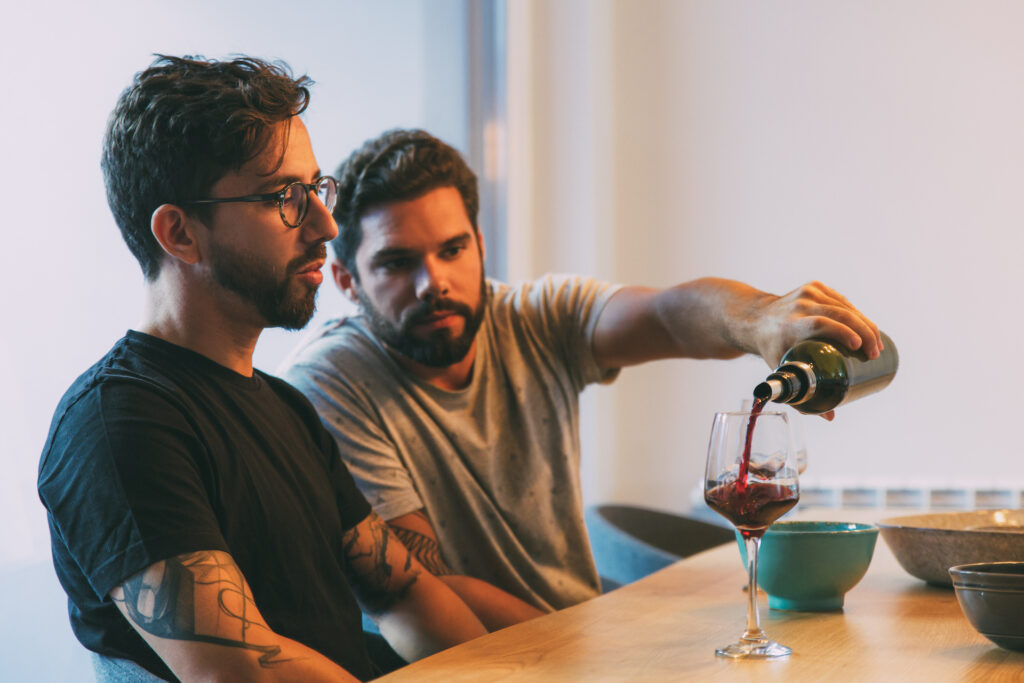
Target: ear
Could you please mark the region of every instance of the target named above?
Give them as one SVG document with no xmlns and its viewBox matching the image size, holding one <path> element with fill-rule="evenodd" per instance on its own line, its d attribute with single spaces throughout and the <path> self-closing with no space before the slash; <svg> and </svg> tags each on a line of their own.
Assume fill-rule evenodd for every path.
<svg viewBox="0 0 1024 683">
<path fill-rule="evenodd" d="M 151 218 L 151 230 L 156 240 L 168 255 L 189 264 L 196 264 L 200 259 L 200 251 L 197 243 L 193 236 L 194 222 L 180 207 L 172 204 L 165 204 L 158 207 L 154 212 Z"/>
<path fill-rule="evenodd" d="M 336 259 L 331 262 L 331 272 L 334 281 L 343 294 L 353 303 L 358 304 L 359 300 L 355 291 L 354 280 L 352 275 L 346 267 Z"/>
</svg>

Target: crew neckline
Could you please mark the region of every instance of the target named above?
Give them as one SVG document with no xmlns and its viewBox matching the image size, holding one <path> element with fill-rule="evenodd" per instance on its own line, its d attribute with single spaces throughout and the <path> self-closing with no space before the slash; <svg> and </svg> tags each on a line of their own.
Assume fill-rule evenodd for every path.
<svg viewBox="0 0 1024 683">
<path fill-rule="evenodd" d="M 202 372 L 214 375 L 219 379 L 249 389 L 258 389 L 262 384 L 261 371 L 254 367 L 252 376 L 245 376 L 231 369 L 198 352 L 147 333 L 130 328 L 125 335 L 125 339 L 129 345 L 138 345 L 162 355 L 172 362 L 189 365 Z"/>
</svg>

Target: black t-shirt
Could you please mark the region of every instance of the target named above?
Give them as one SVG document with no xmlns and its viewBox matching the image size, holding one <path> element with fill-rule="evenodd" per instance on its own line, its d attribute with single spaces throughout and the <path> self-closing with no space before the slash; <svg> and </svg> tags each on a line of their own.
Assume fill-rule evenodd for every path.
<svg viewBox="0 0 1024 683">
<path fill-rule="evenodd" d="M 272 630 L 317 650 L 363 680 L 373 675 L 360 624 L 360 611 L 344 575 L 343 533 L 363 520 L 370 511 L 309 401 L 287 383 L 258 371 L 246 378 L 199 354 L 132 330 L 100 361 L 75 381 L 57 407 L 40 463 L 38 489 L 48 513 L 55 570 L 68 596 L 73 631 L 85 647 L 105 655 L 131 659 L 161 677 L 174 679 L 168 668 L 128 623 L 108 596 L 110 590 L 149 565 L 179 554 L 204 550 L 229 552 L 250 584 L 257 607 Z"/>
</svg>

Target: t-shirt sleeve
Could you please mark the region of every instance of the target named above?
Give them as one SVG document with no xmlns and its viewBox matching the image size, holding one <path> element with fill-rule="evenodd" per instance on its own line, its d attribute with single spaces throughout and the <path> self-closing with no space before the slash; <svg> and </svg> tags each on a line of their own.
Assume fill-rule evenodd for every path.
<svg viewBox="0 0 1024 683">
<path fill-rule="evenodd" d="M 387 405 L 379 405 L 369 398 L 374 392 L 375 377 L 353 375 L 351 381 L 332 368 L 329 361 L 321 358 L 317 363 L 299 362 L 284 370 L 283 377 L 309 398 L 320 417 L 324 426 L 334 439 L 342 458 L 360 490 L 377 514 L 387 521 L 425 507 L 397 450 L 394 440 L 388 436 L 379 410 L 387 410 Z"/>
<path fill-rule="evenodd" d="M 581 276 L 565 275 L 548 275 L 538 280 L 522 285 L 519 297 L 522 314 L 535 334 L 541 338 L 562 361 L 578 392 L 592 382 L 610 383 L 618 376 L 619 369 L 603 369 L 598 366 L 593 353 L 593 335 L 600 315 L 608 301 L 621 287 Z"/>
<path fill-rule="evenodd" d="M 228 550 L 210 503 L 201 457 L 202 445 L 174 401 L 157 390 L 139 384 L 111 381 L 94 386 L 69 408 L 58 425 L 40 467 L 39 493 L 49 513 L 51 523 L 100 600 L 126 579 L 158 561 L 184 553 L 202 550 Z"/>
</svg>

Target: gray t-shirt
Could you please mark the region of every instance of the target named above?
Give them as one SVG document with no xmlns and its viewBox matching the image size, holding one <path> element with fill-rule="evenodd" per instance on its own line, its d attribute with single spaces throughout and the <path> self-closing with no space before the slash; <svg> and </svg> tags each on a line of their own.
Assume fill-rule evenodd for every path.
<svg viewBox="0 0 1024 683">
<path fill-rule="evenodd" d="M 545 610 L 562 608 L 596 596 L 600 591 L 583 517 L 580 472 L 578 395 L 588 383 L 613 381 L 618 371 L 601 371 L 593 358 L 591 342 L 598 315 L 617 287 L 580 277 L 551 276 L 513 286 L 487 281 L 488 307 L 478 335 L 477 352 L 470 385 L 459 391 L 445 391 L 415 377 L 401 367 L 369 331 L 362 315 L 329 321 L 307 338 L 282 369 L 282 375 L 306 394 L 335 438 L 356 482 L 378 514 L 387 520 L 424 508 L 433 523 L 445 561 L 456 572 L 485 580 Z"/>
</svg>

